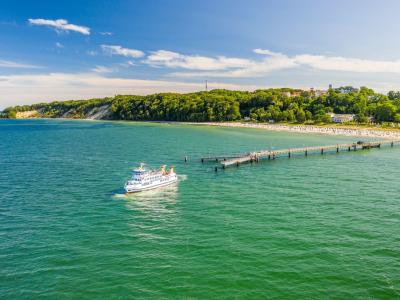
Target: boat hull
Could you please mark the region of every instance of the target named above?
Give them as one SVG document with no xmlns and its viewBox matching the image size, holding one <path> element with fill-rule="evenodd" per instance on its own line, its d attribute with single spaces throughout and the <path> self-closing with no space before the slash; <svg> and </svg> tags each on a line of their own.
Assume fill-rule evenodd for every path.
<svg viewBox="0 0 400 300">
<path fill-rule="evenodd" d="M 146 185 L 125 185 L 124 190 L 125 188 L 126 193 L 136 193 L 153 189 L 166 186 L 174 183 L 177 182 L 177 176 L 175 176 L 170 179 L 166 181 L 162 182 L 156 182 L 152 184 Z"/>
</svg>

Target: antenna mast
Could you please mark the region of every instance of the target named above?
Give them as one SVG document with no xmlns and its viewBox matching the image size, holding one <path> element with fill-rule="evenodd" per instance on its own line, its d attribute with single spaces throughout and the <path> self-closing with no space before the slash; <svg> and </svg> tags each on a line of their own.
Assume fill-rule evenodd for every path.
<svg viewBox="0 0 400 300">
<path fill-rule="evenodd" d="M 205 89 L 207 93 L 208 90 L 208 83 L 206 79 L 205 84 Z"/>
</svg>

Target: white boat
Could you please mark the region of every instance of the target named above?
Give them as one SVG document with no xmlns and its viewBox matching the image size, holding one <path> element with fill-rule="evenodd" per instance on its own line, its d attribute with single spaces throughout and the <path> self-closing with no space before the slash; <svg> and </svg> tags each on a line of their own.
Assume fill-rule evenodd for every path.
<svg viewBox="0 0 400 300">
<path fill-rule="evenodd" d="M 173 183 L 177 181 L 177 176 L 172 165 L 167 172 L 166 166 L 162 166 L 159 170 L 149 170 L 145 168 L 142 162 L 139 167 L 133 170 L 132 176 L 125 184 L 124 188 L 127 193 L 139 192 L 156 188 L 168 185 Z"/>
</svg>

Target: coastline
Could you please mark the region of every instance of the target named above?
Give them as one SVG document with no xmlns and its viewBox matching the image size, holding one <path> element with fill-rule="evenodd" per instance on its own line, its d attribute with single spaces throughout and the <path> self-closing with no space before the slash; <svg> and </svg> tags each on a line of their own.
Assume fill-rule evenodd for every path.
<svg viewBox="0 0 400 300">
<path fill-rule="evenodd" d="M 277 124 L 250 123 L 240 122 L 204 122 L 200 123 L 192 122 L 157 122 L 160 123 L 185 124 L 189 125 L 227 127 L 262 129 L 270 131 L 279 131 L 309 134 L 336 135 L 373 138 L 396 139 L 400 139 L 400 130 L 384 128 L 370 128 L 354 127 L 334 126 L 324 125 L 326 126 L 308 125 L 299 125 Z"/>
<path fill-rule="evenodd" d="M 190 122 L 168 121 L 157 121 L 117 120 L 107 119 L 85 118 L 80 119 L 68 118 L 45 118 L 30 117 L 26 118 L 17 118 L 17 120 L 37 119 L 56 120 L 96 121 L 142 123 L 172 124 L 177 125 L 209 126 L 220 127 L 246 128 L 255 129 L 261 129 L 269 131 L 298 133 L 307 134 L 336 135 L 372 138 L 395 139 L 400 139 L 400 129 L 365 127 L 354 125 L 336 125 L 332 124 L 320 125 L 285 124 L 279 123 L 265 123 L 243 122 Z"/>
</svg>

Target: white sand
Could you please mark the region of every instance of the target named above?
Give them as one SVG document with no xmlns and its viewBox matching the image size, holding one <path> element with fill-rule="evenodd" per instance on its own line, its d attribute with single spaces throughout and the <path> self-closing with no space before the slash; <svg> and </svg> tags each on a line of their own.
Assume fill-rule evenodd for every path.
<svg viewBox="0 0 400 300">
<path fill-rule="evenodd" d="M 327 127 L 308 125 L 294 125 L 272 124 L 245 123 L 233 122 L 209 122 L 199 123 L 189 122 L 185 122 L 185 124 L 196 125 L 220 126 L 225 127 L 229 127 L 252 128 L 269 130 L 274 131 L 283 131 L 301 133 L 323 134 L 326 135 L 342 135 L 346 136 L 369 137 L 375 138 L 396 139 L 400 139 L 400 130 L 361 128 L 357 128 L 331 127 Z"/>
</svg>

